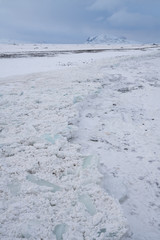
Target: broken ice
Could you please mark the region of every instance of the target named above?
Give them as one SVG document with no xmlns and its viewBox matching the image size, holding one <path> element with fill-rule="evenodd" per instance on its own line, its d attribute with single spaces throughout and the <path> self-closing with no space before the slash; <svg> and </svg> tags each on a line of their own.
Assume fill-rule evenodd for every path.
<svg viewBox="0 0 160 240">
<path fill-rule="evenodd" d="M 79 196 L 79 200 L 86 208 L 86 209 L 91 216 L 92 214 L 92 216 L 96 214 L 96 208 L 93 203 L 89 195 L 88 194 L 84 194 Z"/>
<path fill-rule="evenodd" d="M 60 191 L 61 189 L 60 187 L 49 182 L 45 180 L 41 179 L 38 179 L 40 178 L 34 176 L 30 174 L 28 175 L 27 175 L 26 179 L 31 182 L 40 186 L 43 186 L 48 187 L 52 189 L 51 191 L 53 192 Z"/>
<path fill-rule="evenodd" d="M 50 143 L 55 144 L 56 140 L 61 136 L 57 134 L 53 137 L 52 136 L 48 134 L 44 134 L 43 136 L 45 140 L 49 142 Z"/>
<path fill-rule="evenodd" d="M 60 224 L 56 225 L 53 232 L 56 236 L 56 240 L 63 240 L 63 235 L 67 230 L 68 226 L 65 224 Z"/>
</svg>

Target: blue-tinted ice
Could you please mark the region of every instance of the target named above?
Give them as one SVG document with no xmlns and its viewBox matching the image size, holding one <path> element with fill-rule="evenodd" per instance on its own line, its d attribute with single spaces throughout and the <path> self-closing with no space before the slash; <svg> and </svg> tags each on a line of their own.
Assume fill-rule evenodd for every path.
<svg viewBox="0 0 160 240">
<path fill-rule="evenodd" d="M 107 231 L 105 230 L 107 229 L 104 228 L 100 229 L 98 233 L 98 237 L 100 237 L 102 233 L 105 233 Z"/>
<path fill-rule="evenodd" d="M 56 141 L 59 137 L 60 139 L 60 135 L 58 134 L 56 134 L 53 138 L 52 136 L 48 134 L 44 134 L 43 136 L 45 140 L 53 144 L 55 144 Z"/>
<path fill-rule="evenodd" d="M 8 187 L 11 193 L 11 194 L 15 196 L 19 194 L 21 188 L 21 184 L 17 181 L 15 181 L 13 182 L 8 184 Z"/>
<path fill-rule="evenodd" d="M 92 161 L 92 156 L 86 156 L 84 159 L 83 164 L 84 165 L 82 165 L 84 169 L 88 168 L 90 165 Z"/>
<path fill-rule="evenodd" d="M 67 230 L 68 226 L 65 224 L 60 224 L 56 225 L 53 232 L 56 236 L 56 240 L 63 240 L 63 235 Z"/>
<path fill-rule="evenodd" d="M 50 187 L 52 192 L 60 191 L 61 189 L 60 187 L 49 182 L 45 180 L 41 179 L 38 179 L 40 178 L 33 176 L 35 175 L 30 174 L 28 175 L 27 175 L 26 179 L 31 182 L 40 186 Z"/>
<path fill-rule="evenodd" d="M 73 103 L 74 104 L 75 104 L 81 101 L 82 101 L 82 97 L 78 96 L 76 96 L 75 98 L 74 96 Z"/>
<path fill-rule="evenodd" d="M 88 194 L 84 194 L 79 196 L 79 200 L 86 208 L 86 209 L 91 216 L 92 214 L 92 216 L 96 214 L 96 208 L 93 203 L 89 195 Z"/>
</svg>

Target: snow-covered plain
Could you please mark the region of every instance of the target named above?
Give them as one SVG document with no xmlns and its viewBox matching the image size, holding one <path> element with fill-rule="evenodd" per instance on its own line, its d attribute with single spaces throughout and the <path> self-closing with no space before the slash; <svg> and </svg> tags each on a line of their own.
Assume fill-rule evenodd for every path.
<svg viewBox="0 0 160 240">
<path fill-rule="evenodd" d="M 118 240 L 122 239 L 143 240 L 160 240 L 160 234 L 160 133 L 160 46 L 156 45 L 103 46 L 99 45 L 19 45 L 0 45 L 0 155 L 0 239 L 11 240 L 20 239 L 77 240 Z M 37 57 L 37 53 L 45 52 L 45 56 Z M 31 56 L 29 52 L 36 53 Z"/>
</svg>

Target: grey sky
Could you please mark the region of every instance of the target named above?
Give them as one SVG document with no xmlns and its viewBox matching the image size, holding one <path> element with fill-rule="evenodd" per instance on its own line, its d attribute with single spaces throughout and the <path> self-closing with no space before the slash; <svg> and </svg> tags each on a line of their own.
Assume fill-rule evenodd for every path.
<svg viewBox="0 0 160 240">
<path fill-rule="evenodd" d="M 105 33 L 104 34 L 122 35 L 127 37 L 132 40 L 151 42 L 160 42 L 160 0 L 0 0 L 0 39 L 9 39 L 27 42 L 38 42 L 61 43 L 84 43 L 86 39 L 89 36 Z"/>
</svg>

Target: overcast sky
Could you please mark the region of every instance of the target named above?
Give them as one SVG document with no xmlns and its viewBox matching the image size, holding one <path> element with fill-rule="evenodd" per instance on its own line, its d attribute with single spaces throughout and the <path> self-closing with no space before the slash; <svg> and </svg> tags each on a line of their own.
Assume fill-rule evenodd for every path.
<svg viewBox="0 0 160 240">
<path fill-rule="evenodd" d="M 117 36 L 125 36 L 132 40 L 147 42 L 160 42 L 160 0 L 0 0 L 0 39 L 8 39 L 26 42 L 37 42 L 60 43 L 84 43 L 88 36 L 92 36 L 102 34 L 111 34 Z"/>
</svg>

